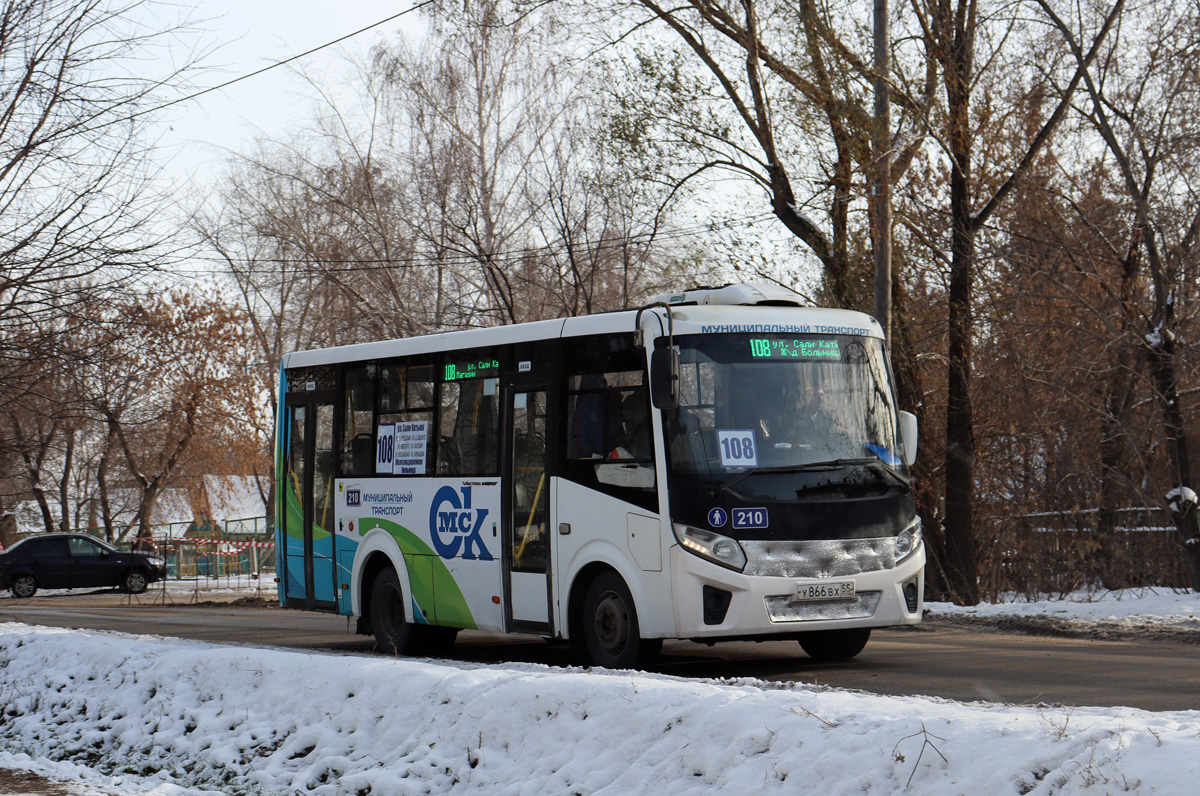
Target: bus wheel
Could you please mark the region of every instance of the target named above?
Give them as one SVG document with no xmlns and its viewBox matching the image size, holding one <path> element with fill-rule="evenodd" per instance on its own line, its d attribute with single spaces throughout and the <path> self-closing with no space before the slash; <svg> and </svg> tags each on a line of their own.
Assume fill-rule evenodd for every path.
<svg viewBox="0 0 1200 796">
<path fill-rule="evenodd" d="M 405 607 L 403 593 L 398 577 L 394 570 L 388 568 L 378 574 L 372 587 L 370 608 L 372 632 L 376 640 L 377 649 L 386 654 L 396 655 L 412 653 L 417 634 L 414 626 L 405 619 Z"/>
<path fill-rule="evenodd" d="M 799 644 L 808 655 L 817 661 L 837 661 L 848 660 L 856 656 L 865 648 L 871 633 L 871 628 L 852 628 L 847 629 L 816 631 L 806 633 L 801 636 Z"/>
<path fill-rule="evenodd" d="M 646 664 L 654 658 L 661 649 L 661 639 L 642 639 L 634 603 L 628 588 L 620 576 L 613 572 L 603 572 L 589 586 L 585 600 L 582 633 L 589 659 L 595 665 L 610 668 L 628 668 Z"/>
</svg>

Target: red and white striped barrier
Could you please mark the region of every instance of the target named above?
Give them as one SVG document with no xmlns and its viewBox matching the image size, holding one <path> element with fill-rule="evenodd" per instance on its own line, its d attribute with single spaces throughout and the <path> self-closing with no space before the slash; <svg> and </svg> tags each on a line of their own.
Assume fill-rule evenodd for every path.
<svg viewBox="0 0 1200 796">
<path fill-rule="evenodd" d="M 217 544 L 228 545 L 244 549 L 252 547 L 260 548 L 271 548 L 275 547 L 275 542 L 254 542 L 238 541 L 222 539 L 198 539 L 185 537 L 170 540 L 164 543 L 172 545 L 193 544 Z"/>
<path fill-rule="evenodd" d="M 236 547 L 236 552 L 244 552 L 252 547 L 256 547 L 260 550 L 267 549 L 274 549 L 275 545 L 274 541 L 234 541 L 227 539 L 171 539 L 162 541 L 162 547 L 183 547 L 187 545 L 225 545 L 231 547 Z M 234 553 L 222 553 L 222 555 L 234 555 Z"/>
</svg>

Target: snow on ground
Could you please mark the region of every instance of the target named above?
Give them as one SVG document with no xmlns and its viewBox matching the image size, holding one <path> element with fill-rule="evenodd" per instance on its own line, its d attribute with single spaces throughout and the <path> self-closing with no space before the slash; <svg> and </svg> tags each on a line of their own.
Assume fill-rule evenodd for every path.
<svg viewBox="0 0 1200 796">
<path fill-rule="evenodd" d="M 1162 588 L 1143 588 L 1117 591 L 1088 592 L 1080 591 L 1060 600 L 1025 600 L 1014 597 L 1001 603 L 962 607 L 947 603 L 926 603 L 927 609 L 935 614 L 986 618 L 1009 617 L 1045 617 L 1083 624 L 1103 623 L 1129 627 L 1175 628 L 1200 630 L 1200 593 Z"/>
<path fill-rule="evenodd" d="M 151 584 L 143 594 L 132 596 L 118 588 L 100 589 L 38 589 L 34 599 L 46 597 L 65 597 L 102 594 L 111 594 L 144 602 L 157 600 L 179 602 L 198 595 L 198 599 L 204 600 L 214 596 L 233 597 L 259 597 L 269 600 L 277 599 L 277 586 L 272 575 L 255 576 L 242 574 L 209 578 L 186 579 L 161 581 Z"/>
<path fill-rule="evenodd" d="M 1200 713 L 962 703 L 939 699 L 878 696 L 805 684 L 686 680 L 658 674 L 323 654 L 0 624 L 0 768 L 29 770 L 64 782 L 80 795 L 120 794 L 446 794 L 828 794 L 1175 794 L 1191 792 L 1200 776 Z M 1172 622 L 1194 621 L 1200 598 L 1161 592 L 1090 603 L 1047 603 L 1042 610 L 1110 618 L 1165 616 Z"/>
</svg>

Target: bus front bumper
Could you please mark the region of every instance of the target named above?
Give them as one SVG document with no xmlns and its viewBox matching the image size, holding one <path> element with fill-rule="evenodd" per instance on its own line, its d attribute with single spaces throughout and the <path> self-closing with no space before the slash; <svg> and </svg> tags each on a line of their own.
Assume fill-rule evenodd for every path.
<svg viewBox="0 0 1200 796">
<path fill-rule="evenodd" d="M 677 638 L 730 639 L 795 634 L 818 630 L 919 624 L 923 609 L 923 572 L 926 553 L 923 546 L 896 567 L 829 578 L 747 576 L 698 557 L 675 545 L 669 552 Z M 853 582 L 853 596 L 845 596 L 847 582 Z"/>
</svg>

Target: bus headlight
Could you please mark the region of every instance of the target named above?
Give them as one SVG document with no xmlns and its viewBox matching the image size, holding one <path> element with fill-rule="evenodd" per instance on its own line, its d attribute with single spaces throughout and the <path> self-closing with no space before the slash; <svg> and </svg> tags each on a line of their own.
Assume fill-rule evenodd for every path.
<svg viewBox="0 0 1200 796">
<path fill-rule="evenodd" d="M 919 516 L 897 536 L 895 542 L 895 561 L 898 565 L 918 550 L 922 542 L 922 522 Z"/>
<path fill-rule="evenodd" d="M 683 548 L 694 554 L 739 572 L 745 568 L 747 561 L 744 551 L 736 540 L 716 533 L 676 523 L 673 528 L 676 539 Z"/>
</svg>

